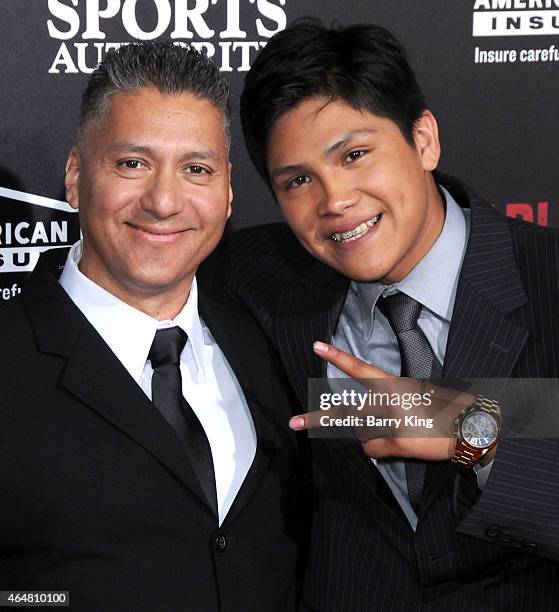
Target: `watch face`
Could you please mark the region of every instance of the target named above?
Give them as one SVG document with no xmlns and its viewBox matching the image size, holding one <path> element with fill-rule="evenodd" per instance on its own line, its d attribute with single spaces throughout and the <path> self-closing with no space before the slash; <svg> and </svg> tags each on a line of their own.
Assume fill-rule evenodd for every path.
<svg viewBox="0 0 559 612">
<path fill-rule="evenodd" d="M 473 411 L 465 417 L 462 423 L 461 430 L 462 436 L 465 441 L 472 446 L 479 449 L 483 449 L 488 447 L 496 440 L 498 433 L 497 421 L 490 415 L 485 412 L 477 411 Z"/>
</svg>

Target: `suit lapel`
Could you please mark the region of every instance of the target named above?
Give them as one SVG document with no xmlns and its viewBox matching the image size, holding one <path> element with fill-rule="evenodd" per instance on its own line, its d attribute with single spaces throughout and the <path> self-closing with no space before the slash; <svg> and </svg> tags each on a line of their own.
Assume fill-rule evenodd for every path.
<svg viewBox="0 0 559 612">
<path fill-rule="evenodd" d="M 199 307 L 201 316 L 211 332 L 234 372 L 246 398 L 256 432 L 257 442 L 255 457 L 247 475 L 226 517 L 226 521 L 231 520 L 252 497 L 275 452 L 278 419 L 285 418 L 287 428 L 287 415 L 276 414 L 270 358 L 263 333 L 254 329 L 247 319 L 248 315 L 233 304 L 225 305 L 212 299 L 202 291 L 199 291 Z"/>
<path fill-rule="evenodd" d="M 527 331 L 512 321 L 510 315 L 526 303 L 527 297 L 518 270 L 507 220 L 472 192 L 466 190 L 465 186 L 457 182 L 448 186 L 458 202 L 471 208 L 471 228 L 466 251 L 460 275 L 445 356 L 443 376 L 447 378 L 468 378 L 478 380 L 492 378 L 508 378 L 527 339 Z M 447 179 L 442 177 L 443 184 Z"/>
<path fill-rule="evenodd" d="M 509 315 L 523 305 L 527 299 L 514 258 L 510 234 L 505 220 L 488 206 L 472 206 L 471 233 L 461 272 L 445 357 L 444 376 L 451 378 L 508 378 L 527 339 L 527 331 L 510 320 Z"/>
<path fill-rule="evenodd" d="M 312 347 L 313 341 L 320 340 L 330 343 L 349 287 L 349 280 L 315 261 L 314 264 L 300 271 L 297 282 L 284 291 L 280 297 L 275 317 L 274 342 L 280 349 L 282 361 L 299 399 L 303 410 L 316 410 L 318 407 L 307 406 L 308 378 L 319 378 L 326 377 L 326 363 L 314 354 Z M 401 520 L 406 522 L 405 517 L 385 482 L 372 462 L 363 452 L 361 442 L 352 438 L 315 439 L 316 446 L 326 444 L 347 461 L 347 469 L 356 471 L 367 489 L 386 508 Z"/>
<path fill-rule="evenodd" d="M 498 399 L 501 394 L 527 340 L 527 331 L 511 320 L 510 314 L 526 303 L 526 296 L 515 261 L 510 235 L 506 220 L 474 195 L 470 193 L 468 199 L 471 204 L 471 231 L 461 271 L 445 356 L 443 374 L 448 386 L 457 386 Z M 447 461 L 432 465 L 428 474 L 422 506 L 422 513 L 426 510 L 456 471 L 455 466 Z"/>
<path fill-rule="evenodd" d="M 49 269 L 49 255 L 42 257 L 27 286 L 23 298 L 36 335 L 39 351 L 65 358 L 66 362 L 60 384 L 70 393 L 113 426 L 117 428 L 148 451 L 191 491 L 201 504 L 211 512 L 199 482 L 192 469 L 178 437 L 135 382 L 106 344 L 69 298 Z"/>
</svg>

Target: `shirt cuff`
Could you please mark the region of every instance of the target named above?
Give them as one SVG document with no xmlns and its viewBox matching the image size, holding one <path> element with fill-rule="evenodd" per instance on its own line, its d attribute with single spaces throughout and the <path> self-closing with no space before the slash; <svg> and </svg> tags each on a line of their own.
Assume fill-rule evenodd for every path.
<svg viewBox="0 0 559 612">
<path fill-rule="evenodd" d="M 478 490 L 482 491 L 485 486 L 492 468 L 494 461 L 495 460 L 491 460 L 488 464 L 484 466 L 480 466 L 479 464 L 475 464 L 473 467 L 475 474 L 476 472 Z"/>
</svg>

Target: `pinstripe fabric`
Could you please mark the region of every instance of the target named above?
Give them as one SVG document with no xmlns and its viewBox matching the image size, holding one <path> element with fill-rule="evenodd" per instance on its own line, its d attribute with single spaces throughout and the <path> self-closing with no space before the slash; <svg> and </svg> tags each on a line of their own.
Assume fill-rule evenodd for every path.
<svg viewBox="0 0 559 612">
<path fill-rule="evenodd" d="M 559 606 L 559 441 L 551 439 L 509 439 L 501 441 L 490 478 L 481 495 L 460 470 L 447 462 L 432 465 L 428 473 L 417 532 L 415 537 L 384 481 L 355 441 L 312 440 L 315 504 L 303 609 L 322 612 L 424 610 L 557 610 Z M 559 335 L 553 309 L 559 301 L 559 232 L 502 217 L 457 180 L 439 175 L 438 179 L 461 205 L 471 208 L 471 232 L 461 273 L 445 357 L 444 378 L 477 380 L 476 390 L 500 392 L 484 382 L 484 378 L 559 377 Z M 299 400 L 306 407 L 307 378 L 324 375 L 324 366 L 311 350 L 313 340 L 331 340 L 349 282 L 314 260 L 299 246 L 286 225 L 276 224 L 239 231 L 226 247 L 225 279 L 227 290 L 253 312 L 276 347 Z"/>
</svg>

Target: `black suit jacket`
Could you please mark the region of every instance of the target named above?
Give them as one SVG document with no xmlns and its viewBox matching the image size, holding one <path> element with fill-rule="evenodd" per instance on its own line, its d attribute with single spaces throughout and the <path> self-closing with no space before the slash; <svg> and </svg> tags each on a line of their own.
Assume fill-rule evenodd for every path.
<svg viewBox="0 0 559 612">
<path fill-rule="evenodd" d="M 299 442 L 286 426 L 294 407 L 274 372 L 265 339 L 254 322 L 235 306 L 226 308 L 200 292 L 199 310 L 240 382 L 249 405 L 257 435 L 257 456 L 221 528 L 208 505 L 178 438 L 58 283 L 42 257 L 21 298 L 13 301 L 0 313 L 0 374 L 2 378 L 0 412 L 0 589 L 69 589 L 71 606 L 74 610 L 237 612 L 294 609 L 299 531 Z"/>
<path fill-rule="evenodd" d="M 380 474 L 355 440 L 312 440 L 315 500 L 308 567 L 304 589 L 305 609 L 323 612 L 394 610 L 553 610 L 559 605 L 559 445 L 556 439 L 502 439 L 487 485 L 480 496 L 471 472 L 457 469 L 449 462 L 434 463 L 428 471 L 418 530 L 414 534 Z M 471 231 L 461 271 L 444 363 L 444 377 L 451 380 L 472 379 L 482 391 L 486 378 L 557 377 L 559 373 L 559 332 L 554 309 L 559 299 L 559 232 L 503 217 L 454 178 L 440 176 L 440 181 L 462 206 L 471 208 Z M 302 249 L 286 225 L 274 224 L 240 231 L 227 245 L 223 281 L 230 292 L 256 315 L 276 347 L 302 407 L 306 408 L 307 378 L 325 376 L 325 364 L 312 351 L 313 340 L 331 341 L 350 281 L 316 261 Z M 559 408 L 551 402 L 545 408 L 556 421 Z"/>
</svg>

